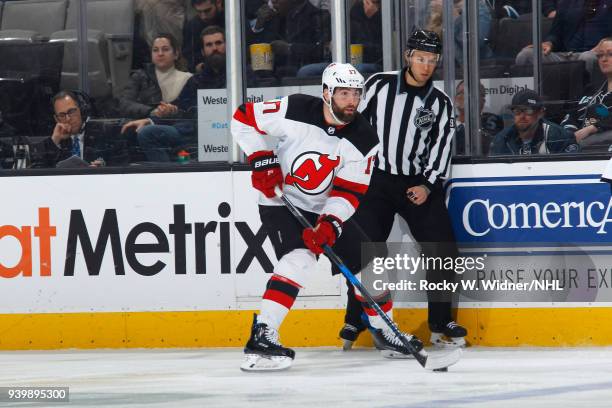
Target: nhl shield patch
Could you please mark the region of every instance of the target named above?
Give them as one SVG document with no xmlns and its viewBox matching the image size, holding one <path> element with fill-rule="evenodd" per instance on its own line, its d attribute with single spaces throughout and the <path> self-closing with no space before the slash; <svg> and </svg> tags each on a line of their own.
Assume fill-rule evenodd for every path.
<svg viewBox="0 0 612 408">
<path fill-rule="evenodd" d="M 417 128 L 421 130 L 428 129 L 432 126 L 435 116 L 432 110 L 430 110 L 420 107 L 422 108 L 417 108 L 416 113 L 414 119 L 414 123 Z"/>
</svg>

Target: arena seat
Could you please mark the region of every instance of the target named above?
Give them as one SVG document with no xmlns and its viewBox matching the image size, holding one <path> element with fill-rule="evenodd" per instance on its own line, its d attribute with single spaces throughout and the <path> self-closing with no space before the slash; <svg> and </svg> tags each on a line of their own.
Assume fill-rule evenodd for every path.
<svg viewBox="0 0 612 408">
<path fill-rule="evenodd" d="M 107 56 L 107 43 L 104 37 L 104 34 L 96 30 L 88 30 L 88 65 L 89 93 L 92 98 L 101 99 L 109 97 L 112 91 Z M 70 30 L 63 30 L 52 34 L 50 42 L 64 44 L 64 59 L 62 69 L 61 89 L 79 89 L 79 47 L 77 39 L 77 32 L 74 28 Z"/>
<path fill-rule="evenodd" d="M 66 14 L 67 0 L 21 0 L 19 1 L 8 1 L 4 2 L 0 23 L 0 39 L 7 41 L 30 42 L 47 40 L 53 32 L 63 29 L 66 21 Z"/>
<path fill-rule="evenodd" d="M 526 46 L 532 43 L 532 22 L 530 14 L 518 19 L 504 18 L 498 21 L 498 25 L 495 30 L 495 38 L 491 43 L 495 56 L 500 57 L 515 58 L 518 53 Z M 542 18 L 542 28 L 541 33 L 544 38 L 549 31 L 552 24 L 552 19 Z"/>
<path fill-rule="evenodd" d="M 133 55 L 134 5 L 134 0 L 87 0 L 87 17 L 88 29 L 97 30 L 103 33 L 107 42 L 108 64 L 114 93 L 122 88 L 129 81 L 129 73 L 131 68 Z M 72 15 L 69 7 L 66 28 L 72 28 L 76 28 L 76 14 Z M 72 3 L 79 0 L 68 0 Z M 68 24 L 75 24 L 69 27 Z"/>
<path fill-rule="evenodd" d="M 133 37 L 134 9 L 133 0 L 87 0 L 87 17 L 89 52 L 89 71 L 91 96 L 97 98 L 109 96 L 111 91 L 115 93 L 127 83 L 133 55 Z M 76 47 L 77 11 L 77 0 L 69 0 L 65 30 L 54 33 L 51 40 L 64 42 L 66 46 L 72 48 Z M 73 66 L 64 69 L 64 77 L 67 82 L 71 82 L 73 77 L 78 78 L 78 69 L 74 69 L 77 49 L 66 51 L 65 63 Z"/>
</svg>

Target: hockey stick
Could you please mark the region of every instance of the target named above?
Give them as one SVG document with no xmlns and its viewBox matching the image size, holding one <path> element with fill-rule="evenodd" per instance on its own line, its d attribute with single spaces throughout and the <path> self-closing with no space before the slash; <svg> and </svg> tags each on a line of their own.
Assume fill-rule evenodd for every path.
<svg viewBox="0 0 612 408">
<path fill-rule="evenodd" d="M 400 331 L 397 326 L 380 307 L 357 278 L 344 264 L 340 257 L 327 245 L 323 245 L 324 254 L 339 268 L 341 272 L 360 292 L 370 305 L 399 339 L 421 365 L 424 369 L 435 370 L 444 369 L 456 363 L 460 358 L 461 354 L 461 350 L 457 349 L 445 355 L 431 356 L 424 350 L 417 351 L 404 335 Z M 285 196 L 280 188 L 276 186 L 275 191 L 276 195 L 281 199 L 286 207 L 304 228 L 312 228 L 312 226 L 297 207 Z"/>
</svg>

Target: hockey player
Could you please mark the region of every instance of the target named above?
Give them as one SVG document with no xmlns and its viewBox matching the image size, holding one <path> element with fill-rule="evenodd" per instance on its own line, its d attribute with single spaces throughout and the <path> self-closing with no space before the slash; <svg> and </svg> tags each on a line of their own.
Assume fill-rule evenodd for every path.
<svg viewBox="0 0 612 408">
<path fill-rule="evenodd" d="M 365 84 L 365 97 L 358 109 L 376 129 L 381 144 L 374 167 L 371 185 L 359 209 L 346 229 L 346 237 L 361 234 L 361 229 L 372 242 L 383 242 L 387 240 L 397 213 L 406 221 L 415 240 L 419 242 L 425 255 L 435 257 L 456 257 L 458 253 L 442 187 L 442 181 L 449 173 L 454 131 L 453 107 L 448 95 L 432 85 L 432 77 L 441 56 L 442 44 L 438 35 L 432 32 L 418 29 L 409 36 L 405 58 L 406 67 L 399 72 L 374 74 Z M 428 293 L 428 319 L 432 344 L 455 347 L 465 345 L 466 330 L 451 318 L 451 293 Z M 374 312 L 349 286 L 345 325 L 339 334 L 345 341 L 345 350 L 368 325 L 362 322 L 362 307 L 371 325 Z M 352 240 L 340 239 L 335 249 L 351 270 L 361 268 L 360 247 Z M 372 330 L 375 345 L 384 351 L 386 357 L 403 357 L 406 353 L 394 347 L 387 331 Z M 427 270 L 427 281 L 454 281 L 454 271 L 440 270 Z M 380 296 L 379 305 L 391 314 L 392 302 L 389 294 Z"/>
<path fill-rule="evenodd" d="M 295 355 L 294 351 L 281 345 L 278 330 L 299 292 L 308 282 L 324 244 L 332 246 L 341 233 L 345 221 L 351 217 L 368 188 L 378 141 L 375 131 L 357 110 L 362 97 L 364 79 L 351 64 L 332 63 L 325 69 L 322 79 L 322 98 L 296 94 L 277 100 L 242 105 L 235 112 L 231 126 L 233 137 L 247 155 L 252 169 L 252 186 L 261 192 L 259 203 L 260 217 L 279 259 L 264 292 L 259 315 L 254 316 L 250 337 L 244 350 L 246 355 L 241 368 L 246 371 L 277 370 L 289 368 Z M 284 193 L 315 227 L 311 229 L 303 229 L 275 195 L 276 186 L 282 187 Z M 276 142 L 276 146 L 268 146 L 262 135 L 267 135 Z"/>
</svg>

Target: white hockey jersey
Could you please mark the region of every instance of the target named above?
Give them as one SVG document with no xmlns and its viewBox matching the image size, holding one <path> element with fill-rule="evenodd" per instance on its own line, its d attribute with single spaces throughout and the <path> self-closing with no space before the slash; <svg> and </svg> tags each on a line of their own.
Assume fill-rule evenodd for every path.
<svg viewBox="0 0 612 408">
<path fill-rule="evenodd" d="M 342 127 L 329 126 L 325 123 L 323 113 L 323 101 L 319 98 L 300 94 L 296 94 L 277 100 L 273 100 L 257 103 L 247 103 L 238 108 L 231 123 L 231 131 L 235 140 L 246 154 L 250 155 L 258 151 L 272 150 L 262 135 L 267 135 L 277 142 L 272 149 L 278 156 L 284 180 L 283 191 L 296 206 L 304 210 L 320 214 L 332 214 L 344 221 L 351 217 L 368 187 L 379 142 L 375 131 L 359 112 L 355 119 L 347 125 Z M 283 205 L 279 198 L 269 199 L 260 193 L 260 205 Z"/>
</svg>

